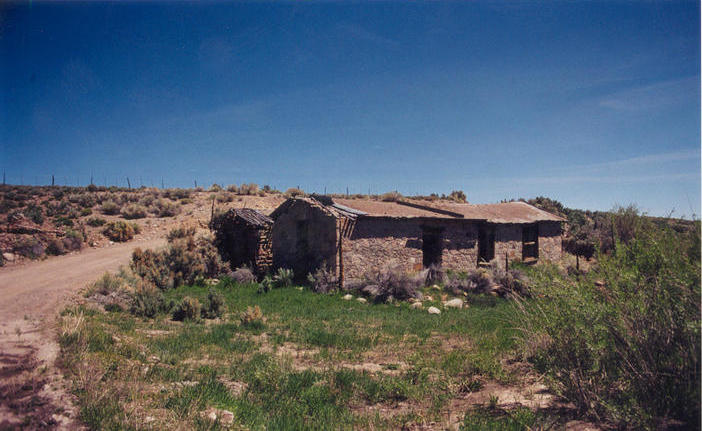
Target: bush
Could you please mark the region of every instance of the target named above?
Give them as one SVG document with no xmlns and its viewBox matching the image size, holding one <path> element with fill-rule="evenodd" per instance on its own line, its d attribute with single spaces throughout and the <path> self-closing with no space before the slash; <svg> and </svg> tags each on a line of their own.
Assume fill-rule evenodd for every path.
<svg viewBox="0 0 702 431">
<path fill-rule="evenodd" d="M 141 205 L 137 204 L 130 204 L 122 208 L 121 212 L 122 216 L 126 219 L 137 219 L 146 217 L 147 213 L 147 208 Z"/>
<path fill-rule="evenodd" d="M 124 242 L 133 239 L 134 235 L 140 231 L 139 225 L 122 221 L 109 222 L 102 232 L 109 239 L 116 242 Z"/>
<path fill-rule="evenodd" d="M 77 204 L 84 208 L 90 208 L 96 204 L 95 198 L 93 194 L 85 193 L 73 193 L 68 195 L 69 202 Z"/>
<path fill-rule="evenodd" d="M 182 300 L 175 310 L 174 310 L 172 318 L 177 321 L 192 320 L 198 320 L 200 317 L 202 308 L 200 303 L 198 299 L 186 296 Z"/>
<path fill-rule="evenodd" d="M 148 249 L 143 251 L 137 247 L 132 254 L 132 259 L 130 263 L 131 270 L 137 275 L 143 279 L 151 283 L 160 289 L 166 289 L 174 287 L 170 269 L 167 259 L 167 254 L 162 251 L 156 251 Z"/>
<path fill-rule="evenodd" d="M 417 298 L 421 299 L 422 295 L 420 290 L 424 282 L 423 276 L 412 276 L 405 271 L 400 267 L 387 267 L 383 269 L 366 275 L 366 287 L 361 291 L 367 295 L 373 296 L 376 302 L 388 302 L 394 300 L 406 300 L 412 298 Z"/>
<path fill-rule="evenodd" d="M 113 200 L 108 200 L 104 202 L 103 202 L 100 207 L 100 211 L 104 214 L 109 215 L 118 215 L 121 209 L 121 206 Z"/>
<path fill-rule="evenodd" d="M 83 233 L 71 229 L 65 231 L 65 235 L 62 241 L 63 245 L 66 250 L 71 251 L 80 250 L 85 240 Z"/>
<path fill-rule="evenodd" d="M 96 294 L 104 295 L 108 295 L 124 288 L 125 284 L 125 280 L 118 276 L 107 272 L 105 272 L 99 279 L 92 283 L 92 285 L 86 290 L 85 296 L 89 297 Z"/>
<path fill-rule="evenodd" d="M 247 267 L 240 267 L 234 271 L 229 274 L 233 281 L 241 284 L 254 283 L 256 280 L 256 278 L 252 271 Z"/>
<path fill-rule="evenodd" d="M 18 254 L 32 259 L 36 259 L 44 256 L 45 252 L 45 246 L 37 239 L 33 237 L 29 236 L 23 236 L 15 243 L 13 247 L 13 251 Z"/>
<path fill-rule="evenodd" d="M 66 253 L 62 240 L 58 239 L 51 239 L 46 247 L 46 254 L 55 256 L 62 255 Z"/>
<path fill-rule="evenodd" d="M 218 192 L 222 191 L 222 187 L 218 184 L 217 183 L 213 183 L 209 189 L 210 192 Z"/>
<path fill-rule="evenodd" d="M 90 226 L 94 227 L 98 227 L 104 225 L 106 222 L 106 220 L 99 217 L 93 217 L 86 220 L 86 223 Z"/>
<path fill-rule="evenodd" d="M 206 309 L 203 309 L 203 317 L 210 319 L 218 318 L 223 315 L 224 309 L 225 300 L 223 295 L 214 289 L 210 288 L 208 292 L 208 304 Z"/>
<path fill-rule="evenodd" d="M 138 280 L 132 294 L 130 312 L 136 316 L 152 318 L 159 313 L 169 313 L 173 307 L 173 304 L 168 304 L 165 300 L 163 293 L 152 284 L 142 280 Z"/>
<path fill-rule="evenodd" d="M 465 192 L 461 190 L 454 190 L 448 195 L 449 199 L 453 200 L 460 203 L 466 203 L 467 199 Z"/>
<path fill-rule="evenodd" d="M 433 264 L 426 270 L 425 286 L 428 286 L 436 284 L 441 284 L 445 283 L 447 278 L 446 273 L 441 266 Z"/>
<path fill-rule="evenodd" d="M 679 235 L 668 229 L 655 229 L 639 220 L 635 235 L 626 245 L 619 243 L 611 255 L 598 255 L 599 266 L 583 277 L 572 279 L 562 275 L 556 270 L 547 268 L 532 274 L 534 299 L 521 304 L 523 312 L 521 325 L 525 328 L 525 343 L 530 360 L 549 377 L 556 390 L 592 417 L 632 428 L 656 429 L 676 420 L 684 422 L 687 428 L 699 428 L 700 408 L 700 291 L 699 222 L 694 233 Z"/>
<path fill-rule="evenodd" d="M 298 188 L 290 188 L 286 190 L 285 195 L 286 197 L 305 196 L 305 192 L 302 190 Z"/>
<path fill-rule="evenodd" d="M 385 193 L 381 196 L 381 200 L 387 202 L 396 202 L 403 199 L 403 195 L 396 191 L 392 192 Z"/>
<path fill-rule="evenodd" d="M 248 184 L 242 184 L 239 188 L 239 194 L 244 195 L 255 195 L 258 193 L 258 189 L 259 189 L 258 185 L 254 183 L 250 183 Z"/>
<path fill-rule="evenodd" d="M 241 325 L 247 327 L 258 328 L 262 328 L 265 322 L 264 316 L 259 306 L 257 304 L 253 307 L 248 306 L 245 312 L 242 313 L 240 317 Z"/>
<path fill-rule="evenodd" d="M 313 291 L 319 293 L 328 293 L 336 291 L 338 288 L 338 280 L 335 274 L 325 266 L 320 268 L 313 274 L 312 273 L 308 274 L 308 281 Z"/>
<path fill-rule="evenodd" d="M 92 209 L 88 208 L 84 208 L 82 209 L 81 209 L 79 214 L 80 214 L 81 217 L 87 216 L 92 214 Z"/>
<path fill-rule="evenodd" d="M 498 293 L 502 296 L 510 296 L 514 294 L 517 294 L 524 297 L 529 296 L 529 279 L 523 272 L 517 269 L 511 269 L 507 271 L 500 269 L 495 269 L 493 272 L 493 277 L 495 282 L 499 287 Z"/>
<path fill-rule="evenodd" d="M 44 217 L 42 209 L 34 204 L 30 204 L 23 210 L 23 214 L 29 219 L 36 224 L 41 225 L 44 221 Z"/>
<path fill-rule="evenodd" d="M 171 217 L 176 215 L 180 213 L 181 207 L 179 203 L 170 201 L 165 199 L 159 199 L 154 202 L 154 206 L 151 211 L 158 217 Z"/>
<path fill-rule="evenodd" d="M 196 232 L 196 228 L 193 226 L 188 226 L 182 225 L 169 231 L 167 235 L 167 240 L 169 243 L 175 240 L 194 236 Z"/>
<path fill-rule="evenodd" d="M 227 186 L 226 190 L 229 192 L 236 194 L 240 193 L 239 192 L 239 187 L 235 184 L 230 184 L 232 185 Z"/>
</svg>

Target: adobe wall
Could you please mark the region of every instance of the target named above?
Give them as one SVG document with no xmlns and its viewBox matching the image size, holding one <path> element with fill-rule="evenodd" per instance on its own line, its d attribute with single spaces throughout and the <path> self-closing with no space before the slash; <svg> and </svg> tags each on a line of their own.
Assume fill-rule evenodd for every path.
<svg viewBox="0 0 702 431">
<path fill-rule="evenodd" d="M 539 225 L 539 260 L 545 260 L 556 261 L 561 259 L 562 255 L 562 227 L 560 222 L 541 222 Z"/>
<path fill-rule="evenodd" d="M 294 270 L 296 278 L 302 279 L 310 272 L 326 264 L 330 270 L 336 271 L 336 219 L 325 213 L 322 209 L 300 202 L 293 205 L 276 219 L 272 232 L 273 264 L 275 268 L 289 268 Z M 307 250 L 298 250 L 302 234 L 306 237 Z M 307 221 L 307 227 L 305 232 L 298 232 L 298 225 L 299 221 Z"/>
</svg>

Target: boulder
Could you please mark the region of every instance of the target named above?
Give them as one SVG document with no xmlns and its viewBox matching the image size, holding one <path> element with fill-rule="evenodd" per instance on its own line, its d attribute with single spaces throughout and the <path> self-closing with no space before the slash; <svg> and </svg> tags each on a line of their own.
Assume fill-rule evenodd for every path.
<svg viewBox="0 0 702 431">
<path fill-rule="evenodd" d="M 7 252 L 2 254 L 4 260 L 10 262 L 14 262 L 15 258 L 15 255 L 12 253 Z"/>
<path fill-rule="evenodd" d="M 455 298 L 450 300 L 443 303 L 444 307 L 449 308 L 455 308 L 459 309 L 463 308 L 464 303 L 462 299 L 460 298 Z"/>
<path fill-rule="evenodd" d="M 362 290 L 363 293 L 370 296 L 376 296 L 379 292 L 379 286 L 371 284 L 364 287 Z"/>
<path fill-rule="evenodd" d="M 428 311 L 429 314 L 441 314 L 441 310 L 433 306 L 431 307 L 429 307 L 427 311 Z"/>
<path fill-rule="evenodd" d="M 367 303 L 367 300 L 364 298 L 360 297 L 356 299 L 358 300 L 357 301 L 360 303 Z"/>
<path fill-rule="evenodd" d="M 347 300 L 352 300 L 354 298 L 353 295 L 349 294 L 347 294 L 342 297 L 342 299 L 349 301 Z"/>
</svg>

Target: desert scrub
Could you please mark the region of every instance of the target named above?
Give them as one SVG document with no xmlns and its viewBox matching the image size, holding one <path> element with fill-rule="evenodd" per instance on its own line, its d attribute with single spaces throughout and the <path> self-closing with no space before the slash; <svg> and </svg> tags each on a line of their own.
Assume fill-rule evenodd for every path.
<svg viewBox="0 0 702 431">
<path fill-rule="evenodd" d="M 120 213 L 121 207 L 120 205 L 113 200 L 106 200 L 101 204 L 100 209 L 101 212 L 106 215 L 116 215 Z"/>
<path fill-rule="evenodd" d="M 154 201 L 151 211 L 153 213 L 158 217 L 171 217 L 176 215 L 180 213 L 181 207 L 179 203 L 175 202 L 165 199 L 159 199 Z"/>
<path fill-rule="evenodd" d="M 30 220 L 35 223 L 41 225 L 44 221 L 44 217 L 43 210 L 38 206 L 34 204 L 30 204 L 22 211 L 25 216 Z"/>
<path fill-rule="evenodd" d="M 98 217 L 92 217 L 88 219 L 87 218 L 86 222 L 89 226 L 96 227 L 103 226 L 106 222 L 106 220 L 102 218 Z"/>
<path fill-rule="evenodd" d="M 106 225 L 102 232 L 109 239 L 116 242 L 124 242 L 133 239 L 134 235 L 140 232 L 139 224 L 122 221 L 114 221 L 116 222 L 111 222 Z"/>
<path fill-rule="evenodd" d="M 173 320 L 179 321 L 190 320 L 195 321 L 200 319 L 201 315 L 202 307 L 198 299 L 187 296 L 186 295 L 175 309 L 173 313 Z"/>
<path fill-rule="evenodd" d="M 691 427 L 699 427 L 700 407 L 700 287 L 699 222 L 695 233 L 678 234 L 666 229 L 656 229 L 641 220 L 634 237 L 628 239 L 628 244 L 617 243 L 612 255 L 598 255 L 599 266 L 587 274 L 577 277 L 565 276 L 555 269 L 545 268 L 534 272 L 533 299 L 523 303 L 522 326 L 525 330 L 524 342 L 528 356 L 538 369 L 549 378 L 554 388 L 591 417 L 641 429 L 657 429 L 663 421 L 679 420 Z"/>
<path fill-rule="evenodd" d="M 46 247 L 39 240 L 35 238 L 30 236 L 22 235 L 16 241 L 13 247 L 13 251 L 18 254 L 28 258 L 35 259 L 43 257 L 45 253 Z"/>
<path fill-rule="evenodd" d="M 126 219 L 136 219 L 143 218 L 147 216 L 147 208 L 141 205 L 137 204 L 129 204 L 121 209 L 121 215 Z"/>
<path fill-rule="evenodd" d="M 256 282 L 256 278 L 252 271 L 247 267 L 244 266 L 236 269 L 227 275 L 234 281 L 240 284 L 252 283 Z"/>
</svg>

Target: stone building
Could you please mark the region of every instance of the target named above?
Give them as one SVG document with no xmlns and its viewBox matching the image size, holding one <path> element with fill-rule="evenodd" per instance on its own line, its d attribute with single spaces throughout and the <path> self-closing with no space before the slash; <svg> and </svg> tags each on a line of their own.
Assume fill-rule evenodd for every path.
<svg viewBox="0 0 702 431">
<path fill-rule="evenodd" d="M 409 271 L 417 271 L 432 265 L 459 270 L 468 270 L 492 263 L 504 268 L 506 262 L 518 260 L 529 262 L 560 259 L 562 251 L 562 218 L 521 202 L 480 205 L 423 201 L 404 201 L 390 202 L 356 199 L 333 199 L 323 196 L 288 199 L 270 215 L 275 220 L 272 231 L 273 266 L 292 268 L 298 276 L 303 276 L 322 266 L 326 266 L 338 275 L 342 284 L 344 279 L 361 278 L 367 271 L 379 269 L 387 264 L 398 265 Z"/>
<path fill-rule="evenodd" d="M 245 209 L 232 209 L 214 217 L 210 226 L 215 234 L 215 243 L 223 256 L 230 264 L 231 268 L 238 268 L 245 265 L 252 269 L 254 273 L 260 276 L 270 271 L 272 265 L 271 232 L 273 220 L 267 216 L 253 209 L 243 208 Z"/>
</svg>

